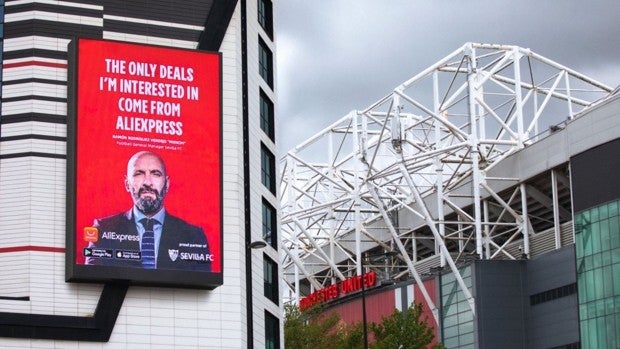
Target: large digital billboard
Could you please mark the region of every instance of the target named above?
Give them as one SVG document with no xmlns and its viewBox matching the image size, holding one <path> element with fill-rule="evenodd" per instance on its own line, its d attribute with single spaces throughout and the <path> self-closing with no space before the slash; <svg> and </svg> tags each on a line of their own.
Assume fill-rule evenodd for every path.
<svg viewBox="0 0 620 349">
<path fill-rule="evenodd" d="M 126 282 L 134 284 L 213 288 L 222 284 L 222 267 L 221 88 L 221 55 L 216 53 L 80 38 L 70 44 L 68 129 L 67 250 L 67 281 L 102 282 Z"/>
</svg>

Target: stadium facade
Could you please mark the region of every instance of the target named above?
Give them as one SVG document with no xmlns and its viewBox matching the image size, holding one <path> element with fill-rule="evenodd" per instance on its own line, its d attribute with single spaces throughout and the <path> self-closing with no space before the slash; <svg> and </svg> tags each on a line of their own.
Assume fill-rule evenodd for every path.
<svg viewBox="0 0 620 349">
<path fill-rule="evenodd" d="M 365 109 L 354 110 L 282 157 L 282 230 L 285 258 L 283 263 L 287 300 L 305 307 L 324 302 L 329 312 L 337 312 L 347 322 L 375 322 L 395 309 L 404 310 L 414 302 L 422 303 L 428 324 L 434 327 L 437 337 L 447 348 L 616 348 L 620 343 L 620 249 L 620 188 L 614 178 L 620 167 L 620 96 L 613 89 L 527 49 L 513 46 L 467 43 Z"/>
<path fill-rule="evenodd" d="M 282 348 L 281 301 L 278 290 L 279 265 L 277 235 L 275 112 L 276 101 L 273 8 L 271 0 L 160 1 L 80 0 L 68 1 L 20 0 L 2 2 L 2 113 L 0 119 L 0 333 L 0 347 L 161 347 Z M 169 197 L 185 189 L 204 194 L 202 187 L 218 186 L 212 198 L 188 196 L 182 205 L 165 208 L 180 214 L 200 209 L 209 220 L 202 226 L 209 241 L 210 253 L 179 254 L 183 242 L 168 251 L 171 262 L 191 259 L 208 263 L 211 268 L 193 272 L 151 271 L 123 268 L 113 271 L 97 265 L 91 266 L 97 281 L 86 281 L 90 273 L 68 275 L 79 268 L 91 268 L 84 259 L 142 258 L 138 252 L 81 247 L 98 239 L 92 227 L 74 228 L 81 209 L 111 201 L 117 195 L 130 200 L 123 186 L 123 172 L 110 174 L 109 182 L 92 185 L 110 190 L 98 197 L 81 197 L 79 193 L 99 171 L 83 173 L 80 149 L 90 146 L 103 157 L 116 149 L 87 142 L 100 136 L 97 132 L 87 133 L 83 127 L 87 124 L 105 129 L 107 121 L 96 101 L 85 106 L 88 70 L 79 70 L 90 58 L 110 54 L 106 73 L 129 73 L 141 88 L 120 97 L 118 107 L 125 112 L 125 123 L 116 123 L 114 137 L 120 153 L 129 147 L 156 148 L 185 158 L 182 148 L 208 141 L 204 136 L 189 137 L 190 133 L 207 126 L 216 132 L 204 158 L 214 166 L 214 174 L 201 174 L 205 163 L 198 162 L 175 175 L 188 177 L 186 181 L 171 182 Z M 117 78 L 101 76 L 100 96 L 118 91 Z M 192 103 L 201 103 L 214 114 L 209 120 L 200 112 L 189 112 Z M 202 73 L 203 62 L 190 57 L 211 57 L 215 68 L 208 74 Z M 87 44 L 127 48 L 102 52 L 87 49 Z M 174 62 L 188 55 L 190 68 Z M 117 162 L 110 162 L 100 168 L 103 172 L 114 168 Z M 184 91 L 191 93 L 184 102 L 172 103 L 174 98 L 182 99 Z M 162 106 L 153 113 L 147 112 L 147 105 Z M 215 87 L 196 87 L 205 79 Z M 205 201 L 216 202 L 212 207 L 201 206 Z M 138 59 L 124 59 L 137 52 Z M 265 240 L 265 248 L 255 243 Z M 141 49 L 146 61 L 139 60 Z M 215 182 L 204 182 L 211 175 Z M 80 107 L 92 113 L 86 116 Z"/>
</svg>

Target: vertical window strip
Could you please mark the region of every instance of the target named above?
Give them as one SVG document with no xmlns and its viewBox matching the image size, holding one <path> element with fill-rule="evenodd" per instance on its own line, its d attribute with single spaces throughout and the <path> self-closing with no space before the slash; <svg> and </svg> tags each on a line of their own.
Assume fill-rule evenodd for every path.
<svg viewBox="0 0 620 349">
<path fill-rule="evenodd" d="M 262 218 L 263 238 L 270 246 L 277 250 L 277 242 L 276 217 L 276 212 L 275 208 L 271 205 L 263 198 L 262 214 Z"/>
<path fill-rule="evenodd" d="M 269 36 L 271 38 L 273 35 L 273 11 L 272 2 L 269 0 L 257 0 L 257 20 L 261 26 Z"/>
<path fill-rule="evenodd" d="M 265 311 L 265 349 L 280 349 L 279 332 L 279 321 L 277 317 L 276 317 L 266 310 Z"/>
<path fill-rule="evenodd" d="M 260 95 L 260 124 L 261 128 L 269 138 L 273 141 L 275 137 L 274 132 L 274 108 L 273 103 L 261 88 Z"/>
<path fill-rule="evenodd" d="M 261 76 L 265 81 L 269 87 L 273 87 L 273 63 L 272 54 L 266 43 L 259 37 L 259 72 Z"/>
<path fill-rule="evenodd" d="M 275 195 L 275 157 L 261 142 L 261 179 L 262 183 L 269 191 Z"/>
</svg>

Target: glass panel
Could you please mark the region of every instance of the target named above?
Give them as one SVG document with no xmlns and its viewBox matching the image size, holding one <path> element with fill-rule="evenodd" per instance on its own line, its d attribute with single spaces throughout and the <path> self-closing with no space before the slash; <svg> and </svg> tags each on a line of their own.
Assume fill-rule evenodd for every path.
<svg viewBox="0 0 620 349">
<path fill-rule="evenodd" d="M 577 275 L 579 294 L 579 315 L 581 322 L 581 331 L 582 347 L 587 348 L 615 348 L 620 340 L 619 319 L 620 315 L 620 238 L 619 201 L 617 201 L 582 212 L 575 217 L 576 224 L 583 221 L 588 222 L 579 229 L 576 225 L 576 246 L 578 275 Z"/>
<path fill-rule="evenodd" d="M 611 334 L 607 336 L 607 348 L 619 348 L 616 344 L 618 340 L 618 332 L 614 332 L 616 327 L 615 320 L 616 319 L 612 316 L 608 317 L 606 317 L 606 322 L 605 320 L 606 328 L 606 333 Z"/>
<path fill-rule="evenodd" d="M 611 247 L 610 238 L 609 225 L 609 221 L 610 220 L 607 219 L 603 220 L 599 223 L 601 247 L 602 250 L 609 250 Z"/>
<path fill-rule="evenodd" d="M 270 0 L 258 0 L 257 9 L 257 20 L 263 29 L 270 35 L 272 34 L 272 21 L 273 23 L 272 14 L 272 4 Z"/>
<path fill-rule="evenodd" d="M 599 220 L 603 220 L 608 218 L 608 205 L 603 205 L 599 207 Z"/>
<path fill-rule="evenodd" d="M 618 206 L 618 201 L 617 201 L 609 204 L 609 217 L 611 217 L 618 216 L 619 212 L 618 213 L 619 204 Z"/>
<path fill-rule="evenodd" d="M 602 259 L 601 262 L 603 266 L 608 266 L 612 264 L 612 254 L 610 251 L 606 251 L 601 254 Z"/>
<path fill-rule="evenodd" d="M 473 322 L 474 321 L 468 321 L 470 322 L 463 323 L 460 327 L 463 333 L 469 333 L 474 331 Z"/>
<path fill-rule="evenodd" d="M 460 272 L 463 278 L 465 279 L 471 276 L 471 267 L 466 267 L 461 269 L 460 268 Z"/>
<path fill-rule="evenodd" d="M 600 268 L 602 265 L 602 257 L 600 253 L 596 253 L 591 256 L 592 262 L 592 266 L 590 266 L 594 269 Z"/>
<path fill-rule="evenodd" d="M 260 95 L 260 124 L 261 128 L 270 139 L 274 140 L 274 114 L 273 104 L 269 98 L 261 88 Z"/>
<path fill-rule="evenodd" d="M 587 319 L 588 316 L 587 307 L 585 304 L 580 304 L 579 307 L 579 319 L 582 320 Z"/>
<path fill-rule="evenodd" d="M 590 319 L 596 317 L 596 306 L 595 302 L 590 302 L 586 303 L 586 311 L 584 319 Z"/>
<path fill-rule="evenodd" d="M 445 286 L 446 285 L 450 283 L 455 281 L 455 278 L 453 274 L 451 273 L 446 274 L 442 275 L 442 280 Z"/>
<path fill-rule="evenodd" d="M 599 221 L 599 209 L 597 206 L 596 208 L 592 208 L 590 211 L 590 220 L 591 222 L 595 222 Z"/>
<path fill-rule="evenodd" d="M 597 321 L 597 331 L 598 337 L 597 339 L 600 346 L 597 348 L 605 348 L 605 345 L 607 341 L 607 335 L 606 318 L 604 317 L 600 317 L 596 319 Z M 614 335 L 613 333 L 609 333 L 610 337 L 613 337 Z"/>
<path fill-rule="evenodd" d="M 444 343 L 443 343 L 446 348 L 458 348 L 458 337 L 454 337 L 452 338 L 448 338 L 444 340 Z"/>
<path fill-rule="evenodd" d="M 591 234 L 592 248 L 592 253 L 595 253 L 601 250 L 600 237 L 601 239 L 600 232 L 600 222 L 598 222 L 592 224 Z"/>
<path fill-rule="evenodd" d="M 587 272 L 586 275 L 586 288 L 585 301 L 590 301 L 594 299 L 594 289 L 596 285 L 594 283 L 594 276 L 593 272 Z"/>
<path fill-rule="evenodd" d="M 603 286 L 603 276 L 602 269 L 598 268 L 600 269 L 597 269 L 593 270 L 594 278 L 594 282 L 592 286 L 595 290 L 593 299 L 599 299 L 604 296 L 603 295 L 602 284 Z"/>
<path fill-rule="evenodd" d="M 608 265 L 604 267 L 603 266 L 602 270 L 604 282 L 603 297 L 612 297 L 614 294 L 613 285 L 613 281 L 612 266 Z"/>
<path fill-rule="evenodd" d="M 583 222 L 587 224 L 587 223 L 591 222 L 590 215 L 590 210 L 585 210 L 587 211 L 582 212 Z"/>
<path fill-rule="evenodd" d="M 271 52 L 267 46 L 262 39 L 259 39 L 259 72 L 261 76 L 265 81 L 271 87 L 273 82 L 272 69 L 273 65 L 272 60 L 272 56 Z"/>
<path fill-rule="evenodd" d="M 589 328 L 586 326 L 587 322 L 588 321 L 580 321 L 580 333 L 584 346 L 587 342 L 587 340 L 589 333 Z"/>
<path fill-rule="evenodd" d="M 455 304 L 451 304 L 449 305 L 444 305 L 443 312 L 445 315 L 446 316 L 451 316 L 457 314 L 457 307 Z"/>
<path fill-rule="evenodd" d="M 473 333 L 470 333 L 460 336 L 460 344 L 472 344 L 474 341 L 474 335 Z"/>
<path fill-rule="evenodd" d="M 458 319 L 457 315 L 452 315 L 454 316 L 448 316 L 444 318 L 444 325 L 445 327 L 449 327 L 454 326 L 458 324 Z"/>
<path fill-rule="evenodd" d="M 617 343 L 620 342 L 620 311 L 616 313 L 615 318 L 615 329 L 614 333 L 616 333 L 616 341 Z M 618 301 L 616 304 L 616 309 L 620 309 L 618 306 Z M 620 297 L 618 297 L 619 298 L 620 300 Z"/>
<path fill-rule="evenodd" d="M 616 248 L 611 251 L 611 263 L 613 264 L 620 263 L 620 248 Z"/>
<path fill-rule="evenodd" d="M 262 209 L 262 229 L 263 239 L 270 245 L 275 249 L 277 249 L 278 241 L 277 242 L 276 212 L 274 208 L 263 198 Z"/>
<path fill-rule="evenodd" d="M 458 309 L 459 313 L 465 312 L 471 309 L 468 303 L 466 302 L 459 302 L 458 305 Z"/>
<path fill-rule="evenodd" d="M 443 333 L 444 337 L 444 345 L 449 348 L 461 348 L 474 342 L 473 330 L 474 330 L 473 316 L 471 309 L 453 275 L 451 274 L 442 275 L 442 286 L 441 290 L 443 307 L 442 312 L 444 329 Z M 471 285 L 471 268 L 462 268 L 460 271 L 465 283 Z"/>
<path fill-rule="evenodd" d="M 574 217 L 574 224 L 576 232 L 577 233 L 579 233 L 581 231 L 583 222 L 583 215 L 581 214 L 576 214 Z"/>
<path fill-rule="evenodd" d="M 586 289 L 586 283 L 581 280 L 586 279 L 582 277 L 584 276 L 582 274 L 581 276 L 583 279 L 580 278 L 578 281 L 578 295 L 580 303 L 582 303 L 585 301 Z"/>
<path fill-rule="evenodd" d="M 270 192 L 275 193 L 275 161 L 274 157 L 271 153 L 265 146 L 261 144 L 261 179 L 262 183 Z"/>
<path fill-rule="evenodd" d="M 267 311 L 265 311 L 265 348 L 270 349 L 279 349 L 279 321 L 277 318 Z"/>
<path fill-rule="evenodd" d="M 584 272 L 592 269 L 592 258 L 591 256 L 587 256 L 583 258 L 583 260 L 582 267 Z"/>
<path fill-rule="evenodd" d="M 611 297 L 604 300 L 604 311 L 606 316 L 615 314 L 615 303 L 613 297 Z M 609 317 L 610 320 L 614 318 L 613 317 Z"/>
<path fill-rule="evenodd" d="M 576 235 L 576 242 L 575 246 L 576 250 L 577 264 L 579 264 L 584 253 L 583 250 L 583 244 L 581 243 L 579 243 L 581 235 Z"/>
<path fill-rule="evenodd" d="M 598 348 L 597 334 L 596 319 L 591 319 L 586 322 L 587 323 L 588 331 L 589 335 L 587 339 L 588 341 L 586 347 L 593 348 Z"/>
<path fill-rule="evenodd" d="M 265 5 L 264 0 L 258 0 L 258 8 L 257 13 L 258 11 L 258 20 L 262 27 L 264 28 L 266 27 L 265 22 L 266 24 L 265 13 Z"/>
<path fill-rule="evenodd" d="M 581 240 L 583 244 L 583 250 L 584 256 L 588 256 L 592 254 L 592 248 L 591 229 L 584 229 L 583 233 L 580 235 L 582 235 L 582 239 Z"/>
<path fill-rule="evenodd" d="M 620 217 L 614 217 L 609 220 L 609 229 L 611 245 L 611 248 L 619 248 L 620 246 Z"/>
<path fill-rule="evenodd" d="M 612 266 L 613 280 L 613 284 L 614 292 L 616 296 L 620 295 L 620 262 L 619 264 L 615 264 Z M 620 312 L 620 308 L 615 308 L 618 309 L 619 314 Z"/>
</svg>

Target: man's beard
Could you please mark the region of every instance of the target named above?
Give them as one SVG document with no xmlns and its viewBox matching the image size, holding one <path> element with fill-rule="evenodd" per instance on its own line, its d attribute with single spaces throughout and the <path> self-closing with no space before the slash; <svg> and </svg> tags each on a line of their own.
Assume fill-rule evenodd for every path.
<svg viewBox="0 0 620 349">
<path fill-rule="evenodd" d="M 139 189 L 137 193 L 132 191 L 132 196 L 133 194 L 135 200 L 135 204 L 138 209 L 145 214 L 152 214 L 156 213 L 161 209 L 166 192 L 167 188 L 167 184 L 163 186 L 161 193 L 156 189 L 149 186 L 144 185 Z M 146 192 L 149 192 L 155 194 L 155 198 L 149 197 L 151 196 L 143 197 L 141 195 Z"/>
</svg>

